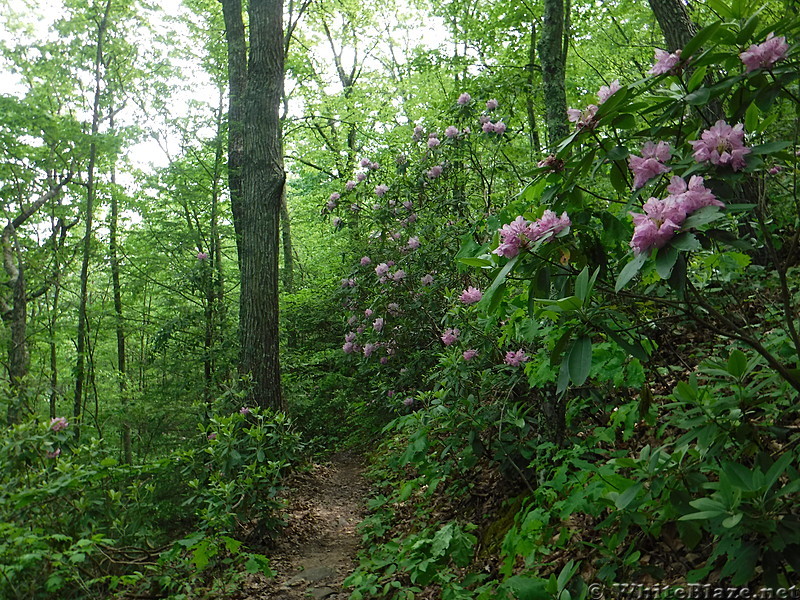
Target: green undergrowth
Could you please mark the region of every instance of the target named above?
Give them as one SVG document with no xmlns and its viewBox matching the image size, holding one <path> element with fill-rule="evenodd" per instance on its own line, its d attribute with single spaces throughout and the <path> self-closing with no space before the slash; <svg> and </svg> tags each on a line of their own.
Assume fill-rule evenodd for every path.
<svg viewBox="0 0 800 600">
<path fill-rule="evenodd" d="M 376 493 L 369 501 L 370 514 L 361 525 L 363 548 L 359 567 L 347 580 L 353 599 L 434 597 L 446 599 L 521 598 L 586 598 L 592 582 L 610 587 L 619 582 L 714 583 L 737 586 L 790 586 L 800 570 L 800 517 L 797 513 L 800 486 L 795 445 L 790 442 L 797 415 L 786 385 L 755 355 L 732 348 L 724 361 L 705 359 L 662 397 L 643 392 L 620 405 L 611 395 L 601 400 L 593 393 L 571 396 L 565 407 L 565 433 L 559 442 L 537 402 L 534 391 L 523 399 L 455 399 L 443 390 L 421 398 L 415 410 L 387 425 L 370 473 Z"/>
</svg>

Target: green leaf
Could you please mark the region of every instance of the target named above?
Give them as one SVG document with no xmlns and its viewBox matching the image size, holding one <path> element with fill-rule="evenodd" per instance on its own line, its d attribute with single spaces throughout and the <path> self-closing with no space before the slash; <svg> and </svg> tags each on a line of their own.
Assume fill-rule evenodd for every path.
<svg viewBox="0 0 800 600">
<path fill-rule="evenodd" d="M 492 261 L 487 259 L 471 257 L 465 258 L 459 258 L 458 261 L 469 266 L 480 267 L 488 267 L 492 266 Z"/>
<path fill-rule="evenodd" d="M 575 284 L 575 295 L 581 302 L 581 303 L 585 302 L 588 290 L 589 276 L 588 265 L 580 272 L 576 279 Z"/>
<path fill-rule="evenodd" d="M 615 286 L 615 292 L 619 292 L 639 271 L 644 264 L 648 257 L 646 253 L 642 253 L 638 254 L 635 254 L 633 258 L 621 271 L 617 279 Z"/>
<path fill-rule="evenodd" d="M 755 146 L 751 148 L 751 154 L 755 155 L 766 154 L 772 154 L 791 146 L 791 142 L 785 141 L 776 141 Z"/>
<path fill-rule="evenodd" d="M 743 513 L 737 513 L 728 517 L 722 521 L 722 526 L 729 529 L 734 527 L 741 521 L 743 517 Z"/>
<path fill-rule="evenodd" d="M 592 345 L 591 338 L 587 336 L 582 336 L 574 342 L 569 354 L 568 363 L 569 361 L 569 375 L 574 384 L 579 386 L 583 384 L 586 380 L 590 371 L 592 362 Z"/>
<path fill-rule="evenodd" d="M 690 105 L 702 105 L 707 103 L 711 96 L 711 92 L 709 88 L 703 87 L 693 92 L 687 94 L 685 98 L 685 102 Z"/>
<path fill-rule="evenodd" d="M 692 513 L 682 516 L 677 520 L 681 521 L 696 520 L 708 520 L 727 513 L 723 510 L 714 510 L 712 511 L 703 511 Z"/>
<path fill-rule="evenodd" d="M 702 247 L 695 234 L 691 232 L 682 232 L 674 237 L 671 241 L 670 245 L 680 251 L 699 251 Z"/>
<path fill-rule="evenodd" d="M 687 230 L 691 228 L 695 228 L 722 218 L 724 214 L 720 212 L 719 208 L 715 206 L 706 206 L 696 211 L 687 218 L 682 225 L 682 229 Z"/>
<path fill-rule="evenodd" d="M 547 580 L 538 578 L 531 578 L 519 575 L 515 575 L 506 580 L 503 584 L 504 587 L 508 587 L 518 600 L 550 600 L 551 596 L 547 591 Z"/>
<path fill-rule="evenodd" d="M 623 146 L 617 145 L 608 152 L 606 156 L 608 160 L 613 161 L 617 161 L 622 160 L 628 157 L 629 153 L 627 149 Z M 631 117 L 633 115 L 626 115 Z"/>
<path fill-rule="evenodd" d="M 708 70 L 708 66 L 703 66 L 695 70 L 687 84 L 687 88 L 690 92 L 695 91 L 698 86 L 702 84 Z"/>
<path fill-rule="evenodd" d="M 666 246 L 658 250 L 655 263 L 657 272 L 662 279 L 669 279 L 678 256 L 678 250 L 671 246 Z"/>
<path fill-rule="evenodd" d="M 640 482 L 629 487 L 616 498 L 615 505 L 617 509 L 622 510 L 626 508 L 636 497 L 644 485 Z"/>
<path fill-rule="evenodd" d="M 681 58 L 685 60 L 689 59 L 705 42 L 713 36 L 723 23 L 721 21 L 717 21 L 699 31 L 685 46 L 682 51 Z"/>
<path fill-rule="evenodd" d="M 747 372 L 747 358 L 745 354 L 738 349 L 734 349 L 730 354 L 727 364 L 727 372 L 737 379 L 740 379 Z"/>
<path fill-rule="evenodd" d="M 636 120 L 633 114 L 628 113 L 624 113 L 617 116 L 612 122 L 612 126 L 618 129 L 632 129 L 636 127 Z M 626 154 L 627 157 L 627 151 Z"/>
<path fill-rule="evenodd" d="M 73 563 L 80 563 L 85 561 L 86 559 L 86 554 L 82 552 L 78 552 L 70 555 L 69 560 Z"/>
</svg>

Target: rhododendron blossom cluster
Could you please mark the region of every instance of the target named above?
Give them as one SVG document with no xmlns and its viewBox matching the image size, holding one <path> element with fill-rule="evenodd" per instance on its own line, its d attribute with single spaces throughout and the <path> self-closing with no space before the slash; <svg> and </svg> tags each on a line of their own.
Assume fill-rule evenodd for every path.
<svg viewBox="0 0 800 600">
<path fill-rule="evenodd" d="M 664 141 L 659 141 L 656 145 L 651 141 L 647 141 L 642 148 L 642 156 L 631 155 L 629 159 L 629 166 L 634 175 L 634 189 L 639 189 L 645 185 L 649 180 L 661 174 L 669 172 L 671 169 L 665 163 L 670 159 L 671 155 L 670 147 L 668 143 Z"/>
<path fill-rule="evenodd" d="M 660 49 L 655 49 L 655 56 L 656 62 L 649 71 L 649 74 L 653 75 L 674 74 L 677 66 L 680 62 L 681 56 L 681 49 L 672 54 Z"/>
<path fill-rule="evenodd" d="M 509 258 L 513 258 L 523 249 L 527 248 L 530 243 L 542 239 L 549 241 L 572 224 L 565 211 L 559 218 L 553 211 L 547 209 L 541 218 L 534 222 L 530 222 L 519 215 L 513 222 L 503 226 L 500 230 L 501 243 L 492 253 Z"/>
<path fill-rule="evenodd" d="M 457 328 L 447 328 L 441 338 L 442 342 L 447 346 L 449 346 L 456 342 L 460 334 L 460 330 Z"/>
<path fill-rule="evenodd" d="M 747 166 L 744 157 L 752 151 L 744 145 L 744 129 L 741 123 L 734 126 L 729 125 L 723 120 L 718 120 L 715 125 L 703 132 L 700 140 L 690 141 L 694 151 L 693 157 L 698 162 L 708 162 L 720 166 L 730 166 L 735 172 Z"/>
<path fill-rule="evenodd" d="M 511 351 L 507 352 L 504 359 L 505 364 L 512 366 L 517 367 L 530 359 L 522 349 L 515 352 Z"/>
<path fill-rule="evenodd" d="M 687 184 L 681 177 L 674 176 L 666 190 L 671 194 L 664 199 L 650 198 L 643 206 L 644 214 L 630 213 L 634 223 L 634 234 L 630 244 L 637 254 L 665 246 L 679 229 L 688 215 L 705 206 L 724 207 L 724 204 L 715 197 L 712 192 L 705 187 L 703 177 L 692 176 Z"/>
<path fill-rule="evenodd" d="M 462 303 L 467 304 L 471 304 L 479 302 L 482 298 L 482 294 L 481 290 L 476 288 L 470 285 L 466 290 L 463 291 L 459 298 Z"/>
<path fill-rule="evenodd" d="M 777 62 L 785 57 L 789 47 L 784 36 L 774 37 L 774 33 L 770 33 L 762 44 L 752 45 L 745 51 L 739 55 L 748 72 L 761 68 L 769 69 Z"/>
</svg>

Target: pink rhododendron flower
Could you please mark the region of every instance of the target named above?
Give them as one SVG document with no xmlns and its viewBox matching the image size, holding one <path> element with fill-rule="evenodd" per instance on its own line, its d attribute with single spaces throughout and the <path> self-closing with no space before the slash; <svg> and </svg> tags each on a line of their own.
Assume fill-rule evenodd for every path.
<svg viewBox="0 0 800 600">
<path fill-rule="evenodd" d="M 379 362 L 383 365 L 387 364 L 389 360 L 389 358 L 385 356 L 384 356 L 380 358 Z"/>
<path fill-rule="evenodd" d="M 555 172 L 560 172 L 564 167 L 564 161 L 557 158 L 554 154 L 550 154 L 544 159 L 538 162 L 537 166 L 541 168 L 547 168 Z"/>
<path fill-rule="evenodd" d="M 217 434 L 214 432 L 211 433 L 207 435 L 207 437 L 208 440 L 214 440 L 217 438 Z"/>
<path fill-rule="evenodd" d="M 328 210 L 332 210 L 336 208 L 337 207 L 337 203 L 334 201 L 330 200 L 326 202 L 326 207 Z"/>
<path fill-rule="evenodd" d="M 247 407 L 241 407 L 239 411 L 239 413 L 246 416 L 247 415 L 251 414 L 252 410 Z"/>
<path fill-rule="evenodd" d="M 460 95 L 457 101 L 458 104 L 462 106 L 467 105 L 471 100 L 471 95 L 465 92 Z"/>
<path fill-rule="evenodd" d="M 398 316 L 400 313 L 400 308 L 399 304 L 395 303 L 389 303 L 387 306 L 387 310 L 391 316 Z"/>
<path fill-rule="evenodd" d="M 378 276 L 382 276 L 389 272 L 389 265 L 386 263 L 381 263 L 375 267 L 375 271 Z"/>
<path fill-rule="evenodd" d="M 435 179 L 442 175 L 443 169 L 442 165 L 434 165 L 427 173 L 427 177 L 431 179 Z"/>
<path fill-rule="evenodd" d="M 49 426 L 51 430 L 56 432 L 63 430 L 67 428 L 69 424 L 65 417 L 58 417 L 51 419 Z"/>
<path fill-rule="evenodd" d="M 356 338 L 356 333 L 352 332 L 347 332 L 345 335 L 345 342 L 354 342 Z"/>
<path fill-rule="evenodd" d="M 62 451 L 60 447 L 55 450 L 46 452 L 46 457 L 52 459 L 56 458 L 60 455 Z"/>
<path fill-rule="evenodd" d="M 365 317 L 369 317 L 372 316 L 373 312 L 372 309 L 367 308 L 369 309 L 365 309 L 364 313 Z"/>
<path fill-rule="evenodd" d="M 434 149 L 440 145 L 440 141 L 438 138 L 434 137 L 430 137 L 428 140 L 427 144 L 430 149 Z"/>
<path fill-rule="evenodd" d="M 356 186 L 357 182 L 352 180 L 348 180 L 345 185 L 345 189 L 348 191 L 352 191 Z"/>
<path fill-rule="evenodd" d="M 774 37 L 774 33 L 770 33 L 762 44 L 756 45 L 751 45 L 748 49 L 739 55 L 748 73 L 759 68 L 771 68 L 775 63 L 784 58 L 789 48 L 784 36 Z"/>
<path fill-rule="evenodd" d="M 582 111 L 578 109 L 567 109 L 568 121 L 576 123 L 577 129 L 589 128 L 593 128 L 597 126 L 597 122 L 594 117 L 599 107 L 596 105 L 592 104 Z"/>
<path fill-rule="evenodd" d="M 768 170 L 769 174 L 774 175 L 778 174 L 782 169 L 782 167 L 778 165 L 772 167 Z"/>
<path fill-rule="evenodd" d="M 372 262 L 369 256 L 363 256 L 360 260 L 360 265 L 362 266 L 366 266 L 368 265 Z"/>
<path fill-rule="evenodd" d="M 359 172 L 356 174 L 356 178 L 358 182 L 361 182 L 365 180 L 367 176 L 367 174 L 363 172 Z"/>
<path fill-rule="evenodd" d="M 464 351 L 462 355 L 462 356 L 465 361 L 469 361 L 473 359 L 478 353 L 479 352 L 475 349 L 469 349 L 465 351 Z"/>
<path fill-rule="evenodd" d="M 668 143 L 664 141 L 659 141 L 657 145 L 651 141 L 647 141 L 642 148 L 642 157 L 631 155 L 629 159 L 629 166 L 634 175 L 634 189 L 638 189 L 642 187 L 651 179 L 663 173 L 669 172 L 671 169 L 663 163 L 669 160 L 671 155 L 670 147 Z"/>
<path fill-rule="evenodd" d="M 680 61 L 681 50 L 676 50 L 676 52 L 671 54 L 661 49 L 655 49 L 655 56 L 656 62 L 649 71 L 649 74 L 654 75 L 659 75 L 673 73 Z"/>
<path fill-rule="evenodd" d="M 458 338 L 460 334 L 460 330 L 456 328 L 447 328 L 441 338 L 442 342 L 447 346 L 452 345 Z"/>
<path fill-rule="evenodd" d="M 361 334 L 365 331 L 365 327 L 363 325 L 359 325 L 356 329 L 357 334 Z"/>
<path fill-rule="evenodd" d="M 393 280 L 393 281 L 398 282 L 402 281 L 406 276 L 405 270 L 399 269 L 389 277 Z"/>
<path fill-rule="evenodd" d="M 377 162 L 371 162 L 368 167 L 369 169 L 374 170 L 379 170 L 380 166 L 381 165 Z"/>
<path fill-rule="evenodd" d="M 208 253 L 204 252 L 198 252 L 196 256 L 197 260 L 199 261 L 203 261 L 207 260 L 209 256 Z"/>
<path fill-rule="evenodd" d="M 488 120 L 482 124 L 482 131 L 485 133 L 490 133 L 494 132 L 494 124 L 490 121 Z"/>
<path fill-rule="evenodd" d="M 700 140 L 690 141 L 694 151 L 693 157 L 698 162 L 710 162 L 715 165 L 722 166 L 730 165 L 734 171 L 740 170 L 747 165 L 743 157 L 751 152 L 750 148 L 744 147 L 744 132 L 742 123 L 730 127 L 724 120 L 719 120 L 711 128 L 703 132 Z"/>
<path fill-rule="evenodd" d="M 396 264 L 395 261 L 391 260 L 386 263 L 390 268 Z M 400 234 L 398 233 L 394 234 L 393 235 L 394 239 L 400 239 Z"/>
<path fill-rule="evenodd" d="M 540 239 L 544 239 L 550 242 L 559 233 L 571 225 L 571 221 L 565 211 L 561 216 L 557 216 L 554 212 L 548 209 L 544 211 L 542 217 L 530 225 L 530 231 L 528 235 L 532 242 Z"/>
<path fill-rule="evenodd" d="M 428 286 L 432 284 L 434 280 L 433 276 L 431 274 L 427 274 L 422 277 L 421 276 L 420 283 L 424 286 Z"/>
<path fill-rule="evenodd" d="M 446 128 L 445 132 L 445 136 L 450 139 L 454 139 L 455 138 L 459 135 L 459 131 L 457 127 L 456 127 L 452 125 Z"/>
<path fill-rule="evenodd" d="M 365 158 L 360 161 L 360 166 L 362 167 L 366 167 L 366 168 L 370 167 L 371 163 L 371 161 L 367 158 Z"/>
<path fill-rule="evenodd" d="M 368 358 L 372 355 L 376 348 L 377 348 L 375 344 L 371 343 L 366 343 L 363 349 L 363 355 Z"/>
<path fill-rule="evenodd" d="M 603 103 L 612 95 L 617 91 L 621 89 L 621 84 L 620 86 L 619 80 L 615 80 L 608 86 L 601 86 L 597 94 L 599 100 L 599 104 Z"/>
<path fill-rule="evenodd" d="M 418 237 L 414 236 L 416 237 L 410 237 L 408 241 L 407 248 L 412 249 L 418 249 L 421 245 Z"/>
<path fill-rule="evenodd" d="M 520 215 L 513 222 L 503 226 L 500 230 L 501 243 L 493 252 L 498 255 L 508 258 L 512 258 L 518 254 L 521 249 L 526 247 L 530 241 L 527 235 L 530 223 Z"/>
<path fill-rule="evenodd" d="M 668 198 L 675 202 L 686 215 L 688 215 L 701 208 L 708 206 L 716 206 L 722 208 L 726 205 L 716 198 L 710 190 L 705 187 L 703 177 L 692 175 L 688 183 L 680 177 L 673 176 L 667 189 L 670 194 Z"/>
<path fill-rule="evenodd" d="M 413 141 L 419 141 L 423 138 L 424 132 L 424 130 L 422 126 L 418 125 L 414 127 L 412 138 Z"/>
<path fill-rule="evenodd" d="M 486 102 L 486 109 L 490 111 L 495 109 L 498 108 L 499 104 L 497 100 L 495 99 L 491 99 Z"/>
<path fill-rule="evenodd" d="M 374 320 L 373 325 L 373 329 L 377 332 L 381 332 L 383 328 L 384 324 L 384 319 L 380 317 L 379 317 Z"/>
<path fill-rule="evenodd" d="M 506 129 L 507 128 L 505 123 L 501 121 L 494 123 L 494 133 L 501 135 L 505 133 Z"/>
<path fill-rule="evenodd" d="M 382 197 L 389 189 L 388 185 L 383 184 L 381 184 L 375 187 L 375 193 L 378 197 Z"/>
<path fill-rule="evenodd" d="M 412 397 L 408 397 L 403 400 L 403 404 L 407 407 L 409 407 L 413 405 L 414 404 L 414 400 Z"/>
<path fill-rule="evenodd" d="M 516 367 L 529 360 L 529 358 L 524 351 L 521 349 L 515 352 L 511 351 L 506 353 L 504 360 L 506 364 Z"/>
<path fill-rule="evenodd" d="M 482 298 L 482 294 L 481 290 L 476 288 L 470 285 L 466 290 L 463 291 L 459 298 L 462 303 L 467 304 L 471 304 L 479 302 Z"/>
<path fill-rule="evenodd" d="M 329 196 L 329 201 L 336 203 L 334 202 L 338 201 L 341 197 L 341 195 L 339 193 L 335 192 Z"/>
<path fill-rule="evenodd" d="M 413 223 L 417 221 L 418 220 L 418 216 L 414 213 L 413 212 L 410 216 L 409 214 L 408 221 L 409 223 Z"/>
<path fill-rule="evenodd" d="M 337 228 L 341 227 L 343 223 L 342 219 L 338 217 L 334 217 L 331 222 L 333 226 L 333 227 Z"/>
</svg>

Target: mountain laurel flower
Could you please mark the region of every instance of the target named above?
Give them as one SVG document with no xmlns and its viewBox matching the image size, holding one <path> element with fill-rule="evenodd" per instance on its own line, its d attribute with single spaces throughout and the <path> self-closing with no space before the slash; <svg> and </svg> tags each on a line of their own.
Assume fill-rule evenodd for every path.
<svg viewBox="0 0 800 600">
<path fill-rule="evenodd" d="M 388 186 L 384 184 L 381 184 L 375 187 L 375 194 L 379 197 L 380 197 L 384 196 L 387 191 L 390 190 Z"/>
<path fill-rule="evenodd" d="M 608 98 L 616 92 L 621 89 L 621 86 L 619 80 L 615 80 L 608 86 L 601 86 L 597 94 L 599 102 L 597 103 L 601 104 L 605 102 Z"/>
<path fill-rule="evenodd" d="M 482 298 L 482 294 L 481 290 L 470 285 L 466 290 L 463 291 L 459 298 L 462 303 L 467 304 L 471 304 L 479 302 Z"/>
<path fill-rule="evenodd" d="M 475 349 L 469 349 L 465 351 L 464 351 L 462 355 L 462 356 L 465 361 L 469 361 L 476 357 L 478 355 L 478 351 Z"/>
<path fill-rule="evenodd" d="M 407 246 L 408 249 L 417 249 L 421 246 L 420 241 L 418 237 L 414 236 L 414 237 L 409 238 Z"/>
<path fill-rule="evenodd" d="M 491 99 L 486 102 L 486 109 L 490 111 L 497 109 L 499 105 L 498 101 L 495 99 Z"/>
<path fill-rule="evenodd" d="M 436 165 L 430 168 L 427 172 L 427 177 L 431 179 L 435 179 L 442 175 L 443 169 L 442 165 Z"/>
<path fill-rule="evenodd" d="M 471 100 L 471 98 L 470 94 L 465 92 L 460 95 L 457 101 L 458 105 L 464 106 L 468 104 Z"/>
<path fill-rule="evenodd" d="M 714 165 L 721 166 L 729 166 L 735 171 L 742 169 L 747 165 L 743 157 L 750 153 L 751 149 L 744 146 L 744 129 L 741 123 L 734 126 L 729 125 L 723 120 L 718 120 L 713 126 L 702 133 L 701 139 L 689 142 L 694 150 L 693 157 L 698 162 L 710 162 Z"/>
<path fill-rule="evenodd" d="M 671 156 L 670 145 L 664 141 L 659 141 L 657 145 L 651 141 L 647 141 L 642 148 L 642 156 L 631 155 L 629 159 L 629 166 L 634 175 L 634 189 L 639 189 L 645 185 L 649 180 L 663 173 L 669 172 L 672 169 L 663 163 L 669 160 Z"/>
<path fill-rule="evenodd" d="M 65 417 L 58 417 L 51 419 L 49 426 L 51 430 L 56 432 L 63 430 L 67 428 L 69 424 Z"/>
<path fill-rule="evenodd" d="M 347 191 L 351 191 L 356 187 L 357 183 L 357 182 L 353 180 L 346 181 L 345 188 Z"/>
<path fill-rule="evenodd" d="M 681 53 L 680 49 L 671 54 L 661 49 L 655 49 L 655 59 L 656 61 L 649 71 L 650 75 L 674 74 L 677 67 L 680 61 Z"/>
<path fill-rule="evenodd" d="M 374 320 L 373 325 L 373 329 L 377 332 L 381 332 L 384 326 L 384 319 L 380 317 L 379 317 Z"/>
<path fill-rule="evenodd" d="M 375 267 L 375 271 L 378 276 L 382 276 L 387 274 L 390 268 L 388 264 L 386 263 L 381 263 Z"/>
<path fill-rule="evenodd" d="M 428 140 L 427 144 L 430 149 L 434 149 L 440 145 L 440 141 L 438 138 L 434 137 L 430 137 Z"/>
<path fill-rule="evenodd" d="M 427 274 L 420 278 L 420 283 L 424 286 L 428 286 L 432 284 L 434 280 L 433 276 L 431 274 Z"/>
<path fill-rule="evenodd" d="M 530 359 L 522 349 L 515 352 L 511 351 L 507 352 L 504 359 L 505 364 L 512 366 L 517 367 Z"/>
<path fill-rule="evenodd" d="M 452 126 L 448 126 L 445 130 L 445 136 L 449 139 L 453 139 L 459 136 L 459 131 L 456 126 L 450 125 Z"/>
<path fill-rule="evenodd" d="M 369 256 L 363 256 L 360 260 L 360 265 L 362 266 L 366 266 L 368 265 L 372 262 Z"/>
<path fill-rule="evenodd" d="M 784 58 L 788 50 L 788 45 L 784 36 L 774 37 L 774 33 L 770 33 L 762 44 L 752 45 L 738 56 L 746 67 L 748 73 L 759 68 L 771 68 L 775 63 Z"/>
<path fill-rule="evenodd" d="M 456 328 L 447 328 L 441 338 L 442 342 L 447 346 L 452 345 L 458 338 L 460 334 L 460 330 Z"/>
</svg>

